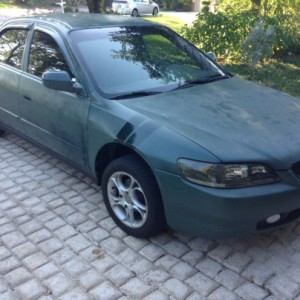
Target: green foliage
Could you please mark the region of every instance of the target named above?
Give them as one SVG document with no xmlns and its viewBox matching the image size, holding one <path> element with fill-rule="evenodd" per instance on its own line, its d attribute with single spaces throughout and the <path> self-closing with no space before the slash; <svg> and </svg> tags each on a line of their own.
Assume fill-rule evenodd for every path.
<svg viewBox="0 0 300 300">
<path fill-rule="evenodd" d="M 0 9 L 10 9 L 17 8 L 17 6 L 15 6 L 9 3 L 0 3 Z"/>
<path fill-rule="evenodd" d="M 15 0 L 15 3 L 18 4 L 29 6 L 35 7 L 39 7 L 48 6 L 52 4 L 54 2 L 50 0 Z"/>
<path fill-rule="evenodd" d="M 192 0 L 156 0 L 155 2 L 157 3 L 167 10 L 185 11 L 189 11 L 191 10 Z"/>
<path fill-rule="evenodd" d="M 213 51 L 219 56 L 232 57 L 240 59 L 242 56 L 242 47 L 256 21 L 262 20 L 267 27 L 271 26 L 275 29 L 274 38 L 271 43 L 273 54 L 289 53 L 300 54 L 300 0 L 223 0 L 218 7 L 218 12 L 215 14 L 209 13 L 199 14 L 197 19 L 191 27 L 185 26 L 181 32 L 187 39 L 194 43 L 205 51 Z"/>
<path fill-rule="evenodd" d="M 67 13 L 72 13 L 73 12 L 73 8 L 70 6 L 68 5 L 64 7 L 64 12 Z"/>
<path fill-rule="evenodd" d="M 177 11 L 190 11 L 191 9 L 192 4 L 192 0 L 179 0 L 181 1 L 177 1 L 177 2 L 174 9 Z"/>
<path fill-rule="evenodd" d="M 280 53 L 289 53 L 300 54 L 300 18 L 298 14 L 290 14 L 288 15 L 283 15 L 274 17 L 269 20 L 268 24 L 275 26 L 276 32 L 276 37 L 277 41 L 275 47 L 275 53 L 279 52 Z"/>
<path fill-rule="evenodd" d="M 275 38 L 275 30 L 274 26 L 270 26 L 266 28 L 263 21 L 257 21 L 251 29 L 250 33 L 245 41 L 242 46 L 243 50 L 243 58 L 248 62 L 254 67 L 260 62 L 267 58 L 270 58 L 273 54 L 273 42 Z"/>
<path fill-rule="evenodd" d="M 203 8 L 202 6 L 201 12 L 204 13 L 204 14 L 209 12 L 210 8 L 210 6 L 209 8 L 211 2 L 209 1 L 202 1 Z"/>
<path fill-rule="evenodd" d="M 251 26 L 254 24 L 257 15 L 256 11 L 250 11 L 246 12 L 242 12 L 238 14 L 232 15 L 221 12 L 216 13 L 198 14 L 197 20 L 193 23 L 192 27 L 184 26 L 181 32 L 188 40 L 195 44 L 206 52 L 211 51 L 215 52 L 219 56 L 236 57 L 241 55 L 242 49 L 242 43 L 246 38 L 250 31 Z"/>
<path fill-rule="evenodd" d="M 286 56 L 281 59 L 271 59 L 262 64 L 257 65 L 255 73 L 253 75 L 253 68 L 248 64 L 243 63 L 236 61 L 225 62 L 221 64 L 223 67 L 234 74 L 244 77 L 244 78 L 254 80 L 270 87 L 278 89 L 296 97 L 300 98 L 300 83 L 299 79 L 300 67 L 300 56 Z"/>
<path fill-rule="evenodd" d="M 300 0 L 223 0 L 220 2 L 219 9 L 225 12 L 233 13 L 255 9 L 258 11 L 261 16 L 272 16 L 285 14 L 289 14 L 294 11 L 299 10 L 300 6 Z"/>
</svg>

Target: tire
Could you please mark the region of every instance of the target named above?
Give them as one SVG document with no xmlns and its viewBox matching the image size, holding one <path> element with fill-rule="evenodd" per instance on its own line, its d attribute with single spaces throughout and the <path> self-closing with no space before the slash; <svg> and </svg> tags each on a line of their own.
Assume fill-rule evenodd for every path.
<svg viewBox="0 0 300 300">
<path fill-rule="evenodd" d="M 138 17 L 138 10 L 137 9 L 133 9 L 131 16 L 134 17 Z"/>
<path fill-rule="evenodd" d="M 110 215 L 119 227 L 124 230 L 127 234 L 141 238 L 149 237 L 162 231 L 165 227 L 165 221 L 164 210 L 159 189 L 155 179 L 153 175 L 146 166 L 142 160 L 133 155 L 127 155 L 112 161 L 105 170 L 102 179 L 102 191 L 105 204 Z"/>
<path fill-rule="evenodd" d="M 158 14 L 158 10 L 156 6 L 153 10 L 152 15 L 157 15 Z"/>
</svg>

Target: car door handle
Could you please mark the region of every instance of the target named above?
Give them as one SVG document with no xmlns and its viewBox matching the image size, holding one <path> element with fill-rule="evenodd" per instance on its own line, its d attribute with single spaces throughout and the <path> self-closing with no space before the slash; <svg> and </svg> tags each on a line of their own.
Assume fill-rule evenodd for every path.
<svg viewBox="0 0 300 300">
<path fill-rule="evenodd" d="M 22 96 L 26 99 L 26 100 L 31 101 L 31 98 L 25 95 Z"/>
</svg>

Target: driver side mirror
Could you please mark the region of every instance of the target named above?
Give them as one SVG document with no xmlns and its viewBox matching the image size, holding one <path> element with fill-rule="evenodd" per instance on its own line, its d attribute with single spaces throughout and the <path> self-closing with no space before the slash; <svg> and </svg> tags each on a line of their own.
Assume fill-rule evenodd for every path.
<svg viewBox="0 0 300 300">
<path fill-rule="evenodd" d="M 42 79 L 43 85 L 48 88 L 51 89 L 59 91 L 63 91 L 67 92 L 76 93 L 82 96 L 86 96 L 84 90 L 80 84 L 75 82 L 76 83 L 73 82 L 68 72 L 64 71 L 47 71 L 43 74 Z"/>
</svg>

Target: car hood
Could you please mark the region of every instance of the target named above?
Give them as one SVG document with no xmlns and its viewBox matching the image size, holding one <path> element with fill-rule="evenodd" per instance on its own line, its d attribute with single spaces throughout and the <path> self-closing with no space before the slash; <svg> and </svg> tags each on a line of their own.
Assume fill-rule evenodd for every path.
<svg viewBox="0 0 300 300">
<path fill-rule="evenodd" d="M 266 162 L 278 169 L 287 169 L 292 164 L 300 160 L 300 100 L 279 91 L 235 77 L 230 78 L 189 88 L 156 95 L 119 101 L 124 105 L 150 118 L 158 123 L 171 129 L 200 145 L 219 158 L 222 162 Z"/>
</svg>

